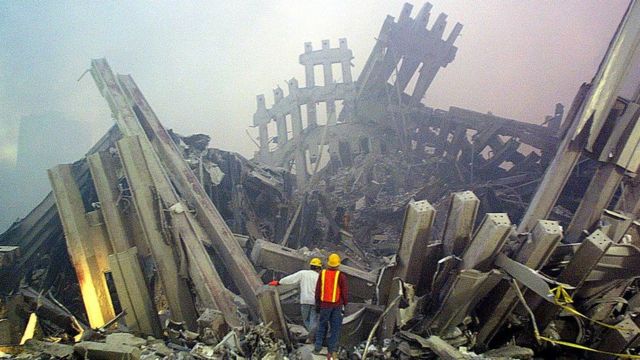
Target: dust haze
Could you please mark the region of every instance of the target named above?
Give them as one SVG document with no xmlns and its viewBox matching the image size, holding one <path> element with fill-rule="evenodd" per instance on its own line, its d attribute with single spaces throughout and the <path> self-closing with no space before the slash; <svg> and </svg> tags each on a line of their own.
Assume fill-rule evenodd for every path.
<svg viewBox="0 0 640 360">
<path fill-rule="evenodd" d="M 0 231 L 35 205 L 46 193 L 41 184 L 48 184 L 45 169 L 58 163 L 74 161 L 113 124 L 109 110 L 89 76 L 81 78 L 92 58 L 106 57 L 115 69 L 132 74 L 163 123 L 180 134 L 205 133 L 212 137 L 211 146 L 239 152 L 250 158 L 257 149 L 247 133 L 256 138 L 257 130 L 250 128 L 256 94 L 266 94 L 268 103 L 272 102 L 271 90 L 293 76 L 302 81 L 305 69 L 296 62 L 305 42 L 310 41 L 318 48 L 322 39 L 330 39 L 334 47 L 339 37 L 346 37 L 354 54 L 354 79 L 359 74 L 386 14 L 397 15 L 404 1 L 329 1 L 166 2 L 0 2 L 0 204 Z M 628 1 L 444 1 L 432 0 L 434 13 L 449 13 L 447 34 L 456 21 L 464 25 L 462 36 L 455 42 L 459 50 L 454 62 L 440 72 L 422 101 L 430 106 L 440 108 L 457 106 L 539 124 L 558 102 L 569 105 L 580 84 L 590 80 L 627 5 Z M 33 143 L 37 151 L 61 155 L 49 164 L 38 164 L 32 176 L 15 179 L 15 169 L 26 164 L 17 164 L 19 121 L 33 117 L 59 119 L 82 125 L 89 131 L 51 142 Z M 423 2 L 414 2 L 415 10 Z"/>
</svg>

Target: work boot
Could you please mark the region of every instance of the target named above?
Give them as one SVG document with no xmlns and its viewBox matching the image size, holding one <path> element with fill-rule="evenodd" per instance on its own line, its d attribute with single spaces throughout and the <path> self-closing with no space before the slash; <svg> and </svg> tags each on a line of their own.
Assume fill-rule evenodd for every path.
<svg viewBox="0 0 640 360">
<path fill-rule="evenodd" d="M 318 348 L 320 349 L 314 347 L 314 350 L 311 352 L 316 355 L 321 355 L 322 348 Z"/>
</svg>

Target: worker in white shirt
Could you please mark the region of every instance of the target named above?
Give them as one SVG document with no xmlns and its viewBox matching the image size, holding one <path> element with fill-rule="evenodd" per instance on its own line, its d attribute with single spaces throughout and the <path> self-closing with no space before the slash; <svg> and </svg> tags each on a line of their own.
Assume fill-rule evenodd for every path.
<svg viewBox="0 0 640 360">
<path fill-rule="evenodd" d="M 305 327 L 310 334 L 309 339 L 313 338 L 315 333 L 317 322 L 317 314 L 315 310 L 315 297 L 316 285 L 320 272 L 322 269 L 322 262 L 320 258 L 312 258 L 309 263 L 310 270 L 301 270 L 285 277 L 278 281 L 276 280 L 270 282 L 269 285 L 276 286 L 280 284 L 287 285 L 299 284 L 301 310 L 303 322 Z"/>
</svg>

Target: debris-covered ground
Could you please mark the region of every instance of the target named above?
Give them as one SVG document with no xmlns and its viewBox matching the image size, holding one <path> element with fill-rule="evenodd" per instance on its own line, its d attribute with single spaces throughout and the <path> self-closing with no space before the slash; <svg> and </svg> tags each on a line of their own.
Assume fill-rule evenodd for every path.
<svg viewBox="0 0 640 360">
<path fill-rule="evenodd" d="M 436 359 L 632 358 L 640 344 L 640 287 L 640 198 L 636 179 L 638 99 L 624 99 L 597 89 L 618 87 L 623 79 L 610 73 L 624 73 L 635 50 L 625 48 L 615 57 L 605 56 L 604 63 L 617 70 L 606 74 L 601 66 L 591 84 L 582 86 L 566 115 L 561 104 L 539 125 L 453 107 L 445 111 L 424 106 L 421 101 L 438 70 L 454 60 L 457 49 L 454 45 L 463 25 L 456 24 L 444 39 L 445 15 L 428 26 L 429 3 L 412 17 L 412 6 L 406 3 L 397 19 L 389 16 L 383 24 L 375 46 L 358 79 L 352 80 L 350 60 L 353 56 L 345 38 L 333 49 L 327 39 L 318 51 L 309 42 L 299 60 L 305 68 L 335 64 L 342 66 L 342 82 L 316 87 L 312 75 L 301 88 L 296 79 L 288 81 L 288 94 L 277 87 L 272 107 L 259 94 L 253 124 L 260 133 L 255 159 L 211 147 L 208 135 L 182 136 L 164 128 L 131 76 L 114 74 L 105 59 L 92 60 L 90 71 L 117 124 L 81 160 L 49 169 L 52 191 L 32 212 L 0 235 L 0 354 L 6 358 L 175 359 L 310 359 L 325 357 L 314 354 L 301 318 L 297 287 L 263 285 L 307 267 L 310 258 L 340 252 L 350 291 L 340 341 L 340 359 Z M 635 21 L 624 21 L 611 43 L 613 48 L 634 31 Z M 318 119 L 317 105 L 327 106 L 326 119 Z M 304 128 L 301 107 L 307 110 Z"/>
</svg>

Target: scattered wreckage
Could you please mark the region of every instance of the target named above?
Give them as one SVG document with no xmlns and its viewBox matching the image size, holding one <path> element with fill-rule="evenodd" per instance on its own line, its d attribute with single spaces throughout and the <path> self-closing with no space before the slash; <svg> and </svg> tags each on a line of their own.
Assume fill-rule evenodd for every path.
<svg viewBox="0 0 640 360">
<path fill-rule="evenodd" d="M 420 102 L 439 69 L 454 60 L 460 23 L 443 39 L 447 15 L 441 14 L 427 30 L 431 6 L 428 2 L 411 18 L 412 6 L 406 3 L 397 19 L 387 16 L 370 57 L 356 82 L 351 77 L 351 53 L 344 38 L 335 49 L 327 39 L 317 51 L 308 42 L 299 62 L 305 66 L 305 88 L 291 78 L 287 96 L 277 87 L 271 108 L 261 94 L 253 121 L 259 132 L 259 149 L 253 162 L 231 152 L 208 148 L 209 139 L 206 135 L 180 136 L 164 128 L 130 75 L 115 75 L 104 58 L 92 61 L 90 71 L 117 124 L 77 163 L 58 165 L 48 171 L 53 191 L 30 213 L 0 236 L 0 266 L 2 302 L 0 309 L 0 351 L 26 359 L 44 354 L 56 358 L 136 359 L 315 358 L 303 343 L 307 331 L 297 324 L 296 288 L 263 286 L 269 279 L 305 268 L 308 259 L 339 250 L 345 257 L 342 271 L 349 276 L 351 301 L 343 324 L 341 358 L 411 358 L 480 359 L 549 357 L 634 358 L 640 343 L 637 313 L 640 308 L 640 187 L 637 183 L 640 95 L 628 100 L 618 96 L 640 38 L 640 6 L 633 1 L 591 83 L 582 86 L 566 116 L 560 104 L 541 126 L 453 107 L 447 111 L 428 108 Z M 324 86 L 315 85 L 315 66 L 324 69 Z M 332 64 L 341 65 L 342 82 L 333 81 Z M 318 105 L 322 102 L 327 112 L 322 125 Z"/>
</svg>

